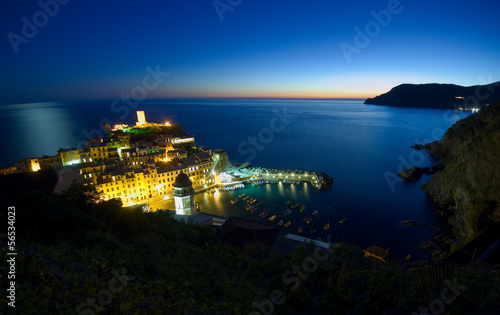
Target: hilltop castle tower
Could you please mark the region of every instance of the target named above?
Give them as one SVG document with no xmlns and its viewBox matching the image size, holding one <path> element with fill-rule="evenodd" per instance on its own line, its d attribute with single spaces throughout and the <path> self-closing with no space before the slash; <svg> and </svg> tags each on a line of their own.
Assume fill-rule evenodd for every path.
<svg viewBox="0 0 500 315">
<path fill-rule="evenodd" d="M 137 117 L 138 121 L 136 123 L 137 126 L 142 126 L 146 124 L 147 124 L 145 117 L 145 115 L 144 111 L 137 111 Z"/>
</svg>

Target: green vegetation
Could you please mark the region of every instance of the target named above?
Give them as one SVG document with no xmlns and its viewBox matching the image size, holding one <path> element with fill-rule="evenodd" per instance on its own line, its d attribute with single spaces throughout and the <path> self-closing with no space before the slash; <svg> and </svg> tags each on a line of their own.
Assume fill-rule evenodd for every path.
<svg viewBox="0 0 500 315">
<path fill-rule="evenodd" d="M 442 140 L 434 142 L 425 146 L 426 150 L 431 154 L 441 159 L 444 166 L 444 169 L 435 174 L 423 187 L 441 206 L 443 215 L 453 217 L 455 234 L 467 240 L 472 238 L 489 227 L 492 222 L 500 220 L 500 169 L 498 164 L 500 153 L 500 102 L 482 109 L 481 111 L 458 122 L 448 130 Z"/>
<path fill-rule="evenodd" d="M 115 200 L 98 202 L 98 193 L 90 188 L 74 184 L 65 192 L 59 195 L 49 195 L 33 192 L 15 203 L 17 215 L 17 314 L 73 314 L 79 310 L 81 314 L 92 314 L 97 308 L 101 314 L 165 314 L 200 313 L 223 314 L 248 313 L 260 306 L 268 310 L 272 291 L 280 290 L 284 299 L 282 305 L 273 305 L 275 315 L 300 312 L 341 313 L 351 310 L 360 310 L 367 314 L 379 314 L 409 307 L 428 307 L 432 300 L 440 298 L 447 280 L 466 286 L 454 302 L 446 305 L 446 312 L 451 314 L 486 307 L 491 303 L 498 303 L 500 296 L 499 273 L 482 267 L 454 267 L 432 266 L 411 270 L 396 261 L 384 264 L 365 259 L 358 248 L 341 244 L 330 252 L 318 252 L 310 245 L 306 245 L 289 254 L 269 253 L 268 249 L 256 244 L 250 245 L 243 251 L 213 242 L 213 228 L 187 225 L 177 222 L 165 213 L 142 213 L 137 210 L 124 208 Z M 7 280 L 2 279 L 0 287 L 5 293 Z M 5 259 L 2 259 L 2 278 L 5 274 Z M 96 303 L 94 309 L 88 307 L 92 302 Z"/>
<path fill-rule="evenodd" d="M 133 142 L 141 140 L 149 141 L 153 141 L 166 134 L 172 137 L 179 137 L 188 136 L 184 129 L 182 125 L 178 124 L 173 124 L 169 126 L 161 125 L 156 125 L 148 127 L 140 128 L 136 127 L 129 130 L 131 137 L 130 141 Z"/>
</svg>

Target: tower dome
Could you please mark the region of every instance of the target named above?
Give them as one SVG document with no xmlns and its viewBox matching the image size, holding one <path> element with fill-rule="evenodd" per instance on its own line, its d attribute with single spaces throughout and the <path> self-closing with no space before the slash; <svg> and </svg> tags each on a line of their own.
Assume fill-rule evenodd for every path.
<svg viewBox="0 0 500 315">
<path fill-rule="evenodd" d="M 173 185 L 175 187 L 187 187 L 192 186 L 192 183 L 189 177 L 186 173 L 181 172 L 176 178 Z"/>
<path fill-rule="evenodd" d="M 181 172 L 176 178 L 173 185 L 173 192 L 174 200 L 175 204 L 176 214 L 183 215 L 195 215 L 197 214 L 194 208 L 194 189 L 191 181 L 189 177 L 186 173 Z"/>
</svg>

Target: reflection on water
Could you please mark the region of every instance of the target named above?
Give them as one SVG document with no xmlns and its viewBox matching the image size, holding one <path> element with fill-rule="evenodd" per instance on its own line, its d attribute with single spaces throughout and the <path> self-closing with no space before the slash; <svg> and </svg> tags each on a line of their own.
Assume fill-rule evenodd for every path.
<svg viewBox="0 0 500 315">
<path fill-rule="evenodd" d="M 2 124 L 0 132 L 11 135 L 2 139 L 2 144 L 14 152 L 22 152 L 17 155 L 19 159 L 26 157 L 36 157 L 44 155 L 56 155 L 59 147 L 63 147 L 73 142 L 71 132 L 71 122 L 73 118 L 69 112 L 60 103 L 39 103 L 35 104 L 28 104 L 9 106 L 10 110 L 2 110 L 2 119 L 8 121 L 8 125 Z M 15 129 L 15 133 L 9 132 L 12 130 L 4 130 L 4 128 Z"/>
<path fill-rule="evenodd" d="M 343 241 L 363 247 L 375 245 L 393 250 L 404 257 L 415 250 L 421 244 L 439 233 L 430 226 L 443 226 L 443 221 L 436 212 L 432 202 L 419 187 L 429 176 L 413 182 L 397 183 L 395 190 L 391 190 L 384 175 L 385 171 L 397 174 L 401 158 L 408 160 L 414 151 L 411 146 L 417 142 L 424 143 L 434 139 L 437 132 L 446 130 L 458 119 L 467 116 L 466 112 L 452 112 L 436 109 L 420 109 L 365 105 L 358 101 L 258 100 L 198 100 L 171 100 L 153 103 L 143 102 L 141 108 L 152 121 L 171 121 L 182 124 L 188 133 L 196 135 L 196 143 L 216 149 L 225 149 L 231 161 L 244 162 L 249 157 L 238 150 L 239 144 L 269 125 L 270 121 L 276 117 L 272 109 L 282 111 L 285 105 L 291 121 L 282 132 L 275 133 L 274 140 L 258 153 L 252 162 L 254 166 L 282 169 L 299 169 L 325 172 L 334 178 L 333 189 L 319 191 L 309 186 L 273 185 L 247 188 L 234 192 L 221 192 L 219 196 L 196 194 L 195 199 L 204 211 L 225 216 L 238 216 L 265 222 L 270 222 L 244 210 L 242 200 L 234 205 L 229 201 L 244 192 L 263 202 L 263 208 L 269 210 L 270 214 L 283 215 L 286 200 L 306 205 L 306 214 L 291 213 L 289 217 L 294 221 L 288 229 L 296 234 L 299 226 L 303 226 L 304 233 L 310 233 L 309 225 L 301 221 L 314 210 L 319 210 L 318 218 L 312 221 L 320 234 L 326 221 L 330 220 L 332 240 Z M 2 138 L 2 144 L 9 149 L 2 157 L 2 164 L 7 166 L 24 157 L 56 153 L 59 147 L 76 146 L 82 138 L 82 130 L 98 129 L 100 118 L 111 117 L 113 122 L 135 123 L 135 116 L 130 114 L 126 121 L 118 121 L 116 113 L 110 113 L 109 101 L 101 102 L 77 102 L 73 104 L 52 103 L 16 106 L 0 109 L 3 121 L 0 125 L 0 133 L 13 136 Z M 405 218 L 428 224 L 424 227 L 407 227 L 400 224 Z M 436 163 L 423 153 L 421 167 Z M 173 209 L 173 200 L 169 199 L 160 208 Z M 348 220 L 343 224 L 338 223 L 344 216 Z"/>
</svg>

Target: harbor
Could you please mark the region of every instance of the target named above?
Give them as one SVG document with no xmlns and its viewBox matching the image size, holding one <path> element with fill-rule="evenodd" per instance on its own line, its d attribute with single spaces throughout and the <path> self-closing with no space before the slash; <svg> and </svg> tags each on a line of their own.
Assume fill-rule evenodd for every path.
<svg viewBox="0 0 500 315">
<path fill-rule="evenodd" d="M 285 232 L 300 235 L 307 238 L 321 238 L 332 237 L 332 241 L 341 241 L 343 231 L 348 231 L 347 224 L 339 223 L 348 213 L 338 211 L 331 205 L 321 203 L 317 197 L 327 192 L 313 187 L 309 181 L 277 180 L 267 180 L 259 179 L 240 184 L 233 183 L 212 188 L 195 195 L 194 200 L 199 205 L 201 213 L 219 218 L 223 217 L 227 218 L 232 216 L 277 226 L 283 228 Z M 167 200 L 164 204 L 166 209 L 173 207 L 173 200 Z"/>
</svg>

